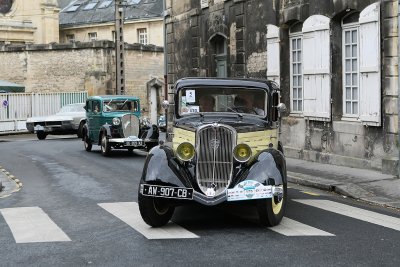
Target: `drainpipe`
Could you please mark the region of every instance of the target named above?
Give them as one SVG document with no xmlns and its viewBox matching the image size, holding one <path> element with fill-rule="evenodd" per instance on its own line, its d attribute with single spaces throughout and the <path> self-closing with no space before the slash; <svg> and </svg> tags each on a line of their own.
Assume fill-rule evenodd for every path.
<svg viewBox="0 0 400 267">
<path fill-rule="evenodd" d="M 400 129 L 400 87 L 400 80 L 399 76 L 400 72 L 400 56 L 399 52 L 400 46 L 399 42 L 400 40 L 398 39 L 398 81 L 398 123 L 398 130 L 399 128 Z M 400 4 L 398 0 L 398 26 L 397 33 L 399 39 L 400 35 Z M 398 131 L 398 137 L 397 148 L 399 152 L 399 160 L 400 162 L 400 135 L 399 130 Z M 399 162 L 397 176 L 400 177 L 400 163 Z"/>
<path fill-rule="evenodd" d="M 166 0 L 163 0 L 163 18 L 164 26 L 163 24 L 164 38 L 164 86 L 164 99 L 167 100 L 168 100 L 168 79 L 167 54 L 167 30 L 166 21 L 167 13 L 166 4 Z M 164 111 L 165 122 L 166 128 L 168 131 L 168 109 L 167 107 Z M 168 136 L 168 132 L 167 130 L 166 133 Z"/>
</svg>

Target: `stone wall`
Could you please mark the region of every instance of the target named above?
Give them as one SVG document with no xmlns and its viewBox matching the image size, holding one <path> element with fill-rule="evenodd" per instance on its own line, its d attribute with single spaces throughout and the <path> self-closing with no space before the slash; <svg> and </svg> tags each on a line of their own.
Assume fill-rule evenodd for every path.
<svg viewBox="0 0 400 267">
<path fill-rule="evenodd" d="M 53 92 L 86 91 L 91 95 L 115 94 L 115 60 L 114 43 L 109 41 L 95 41 L 87 43 L 37 45 L 9 46 L 0 46 L 0 79 L 24 85 L 27 92 Z M 145 111 L 144 115 L 148 115 L 148 94 L 147 84 L 155 79 L 163 80 L 164 67 L 163 48 L 151 45 L 144 46 L 136 45 L 126 45 L 125 54 L 125 68 L 126 94 L 139 96 L 142 101 L 142 107 Z M 163 98 L 162 88 L 160 88 L 160 102 Z"/>
</svg>

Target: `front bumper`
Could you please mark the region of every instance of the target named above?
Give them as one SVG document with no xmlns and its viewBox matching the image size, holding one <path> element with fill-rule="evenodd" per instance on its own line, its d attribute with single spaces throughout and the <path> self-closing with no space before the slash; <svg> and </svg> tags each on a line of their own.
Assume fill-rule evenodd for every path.
<svg viewBox="0 0 400 267">
<path fill-rule="evenodd" d="M 112 138 L 108 139 L 108 142 L 112 145 L 116 145 L 124 147 L 141 147 L 145 146 L 145 140 L 139 138 L 135 136 L 129 136 L 131 137 L 121 138 Z"/>
<path fill-rule="evenodd" d="M 184 200 L 192 200 L 198 203 L 208 206 L 212 206 L 217 205 L 226 201 L 230 202 L 272 198 L 276 196 L 279 202 L 283 196 L 283 185 L 276 186 L 274 185 L 269 185 L 265 186 L 253 180 L 246 180 L 236 185 L 233 189 L 228 189 L 223 193 L 217 196 L 211 197 L 205 195 L 190 188 L 186 188 L 166 186 L 162 186 L 151 184 L 140 184 L 140 192 L 142 195 L 160 198 Z M 168 194 L 171 192 L 176 192 L 179 190 L 190 190 L 190 199 L 185 195 L 185 199 L 176 194 Z M 150 194 L 147 190 L 143 190 L 144 186 L 153 188 Z M 246 184 L 252 184 L 252 186 L 246 188 Z M 161 190 L 155 190 L 157 189 L 163 189 Z"/>
<path fill-rule="evenodd" d="M 47 126 L 37 125 L 33 127 L 33 132 L 43 131 L 46 132 L 72 132 L 77 131 L 77 129 L 74 125 L 70 124 L 66 124 L 64 125 L 57 125 Z M 28 130 L 30 129 L 27 126 Z"/>
</svg>

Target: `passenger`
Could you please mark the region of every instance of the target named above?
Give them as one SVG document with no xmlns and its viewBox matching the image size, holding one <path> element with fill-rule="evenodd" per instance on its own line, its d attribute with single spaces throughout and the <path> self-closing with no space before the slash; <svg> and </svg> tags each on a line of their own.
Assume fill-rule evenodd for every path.
<svg viewBox="0 0 400 267">
<path fill-rule="evenodd" d="M 235 97 L 233 110 L 237 111 L 235 112 L 245 113 L 256 114 L 253 105 L 254 96 L 252 94 L 240 93 Z"/>
<path fill-rule="evenodd" d="M 201 96 L 199 100 L 200 112 L 213 112 L 215 107 L 215 98 L 210 95 L 203 95 L 205 96 Z"/>
</svg>

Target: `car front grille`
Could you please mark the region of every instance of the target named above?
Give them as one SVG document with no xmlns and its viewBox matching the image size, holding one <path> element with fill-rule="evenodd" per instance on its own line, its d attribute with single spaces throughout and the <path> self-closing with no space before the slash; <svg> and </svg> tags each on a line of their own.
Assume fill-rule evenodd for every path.
<svg viewBox="0 0 400 267">
<path fill-rule="evenodd" d="M 134 136 L 138 137 L 139 133 L 139 121 L 138 117 L 132 114 L 125 114 L 127 115 L 123 115 L 121 119 L 122 128 L 124 137 Z"/>
<path fill-rule="evenodd" d="M 196 137 L 197 168 L 196 175 L 197 182 L 202 192 L 209 196 L 222 194 L 227 189 L 232 179 L 233 163 L 233 149 L 236 144 L 236 132 L 232 127 L 224 125 L 214 124 L 201 127 L 197 132 Z"/>
</svg>

